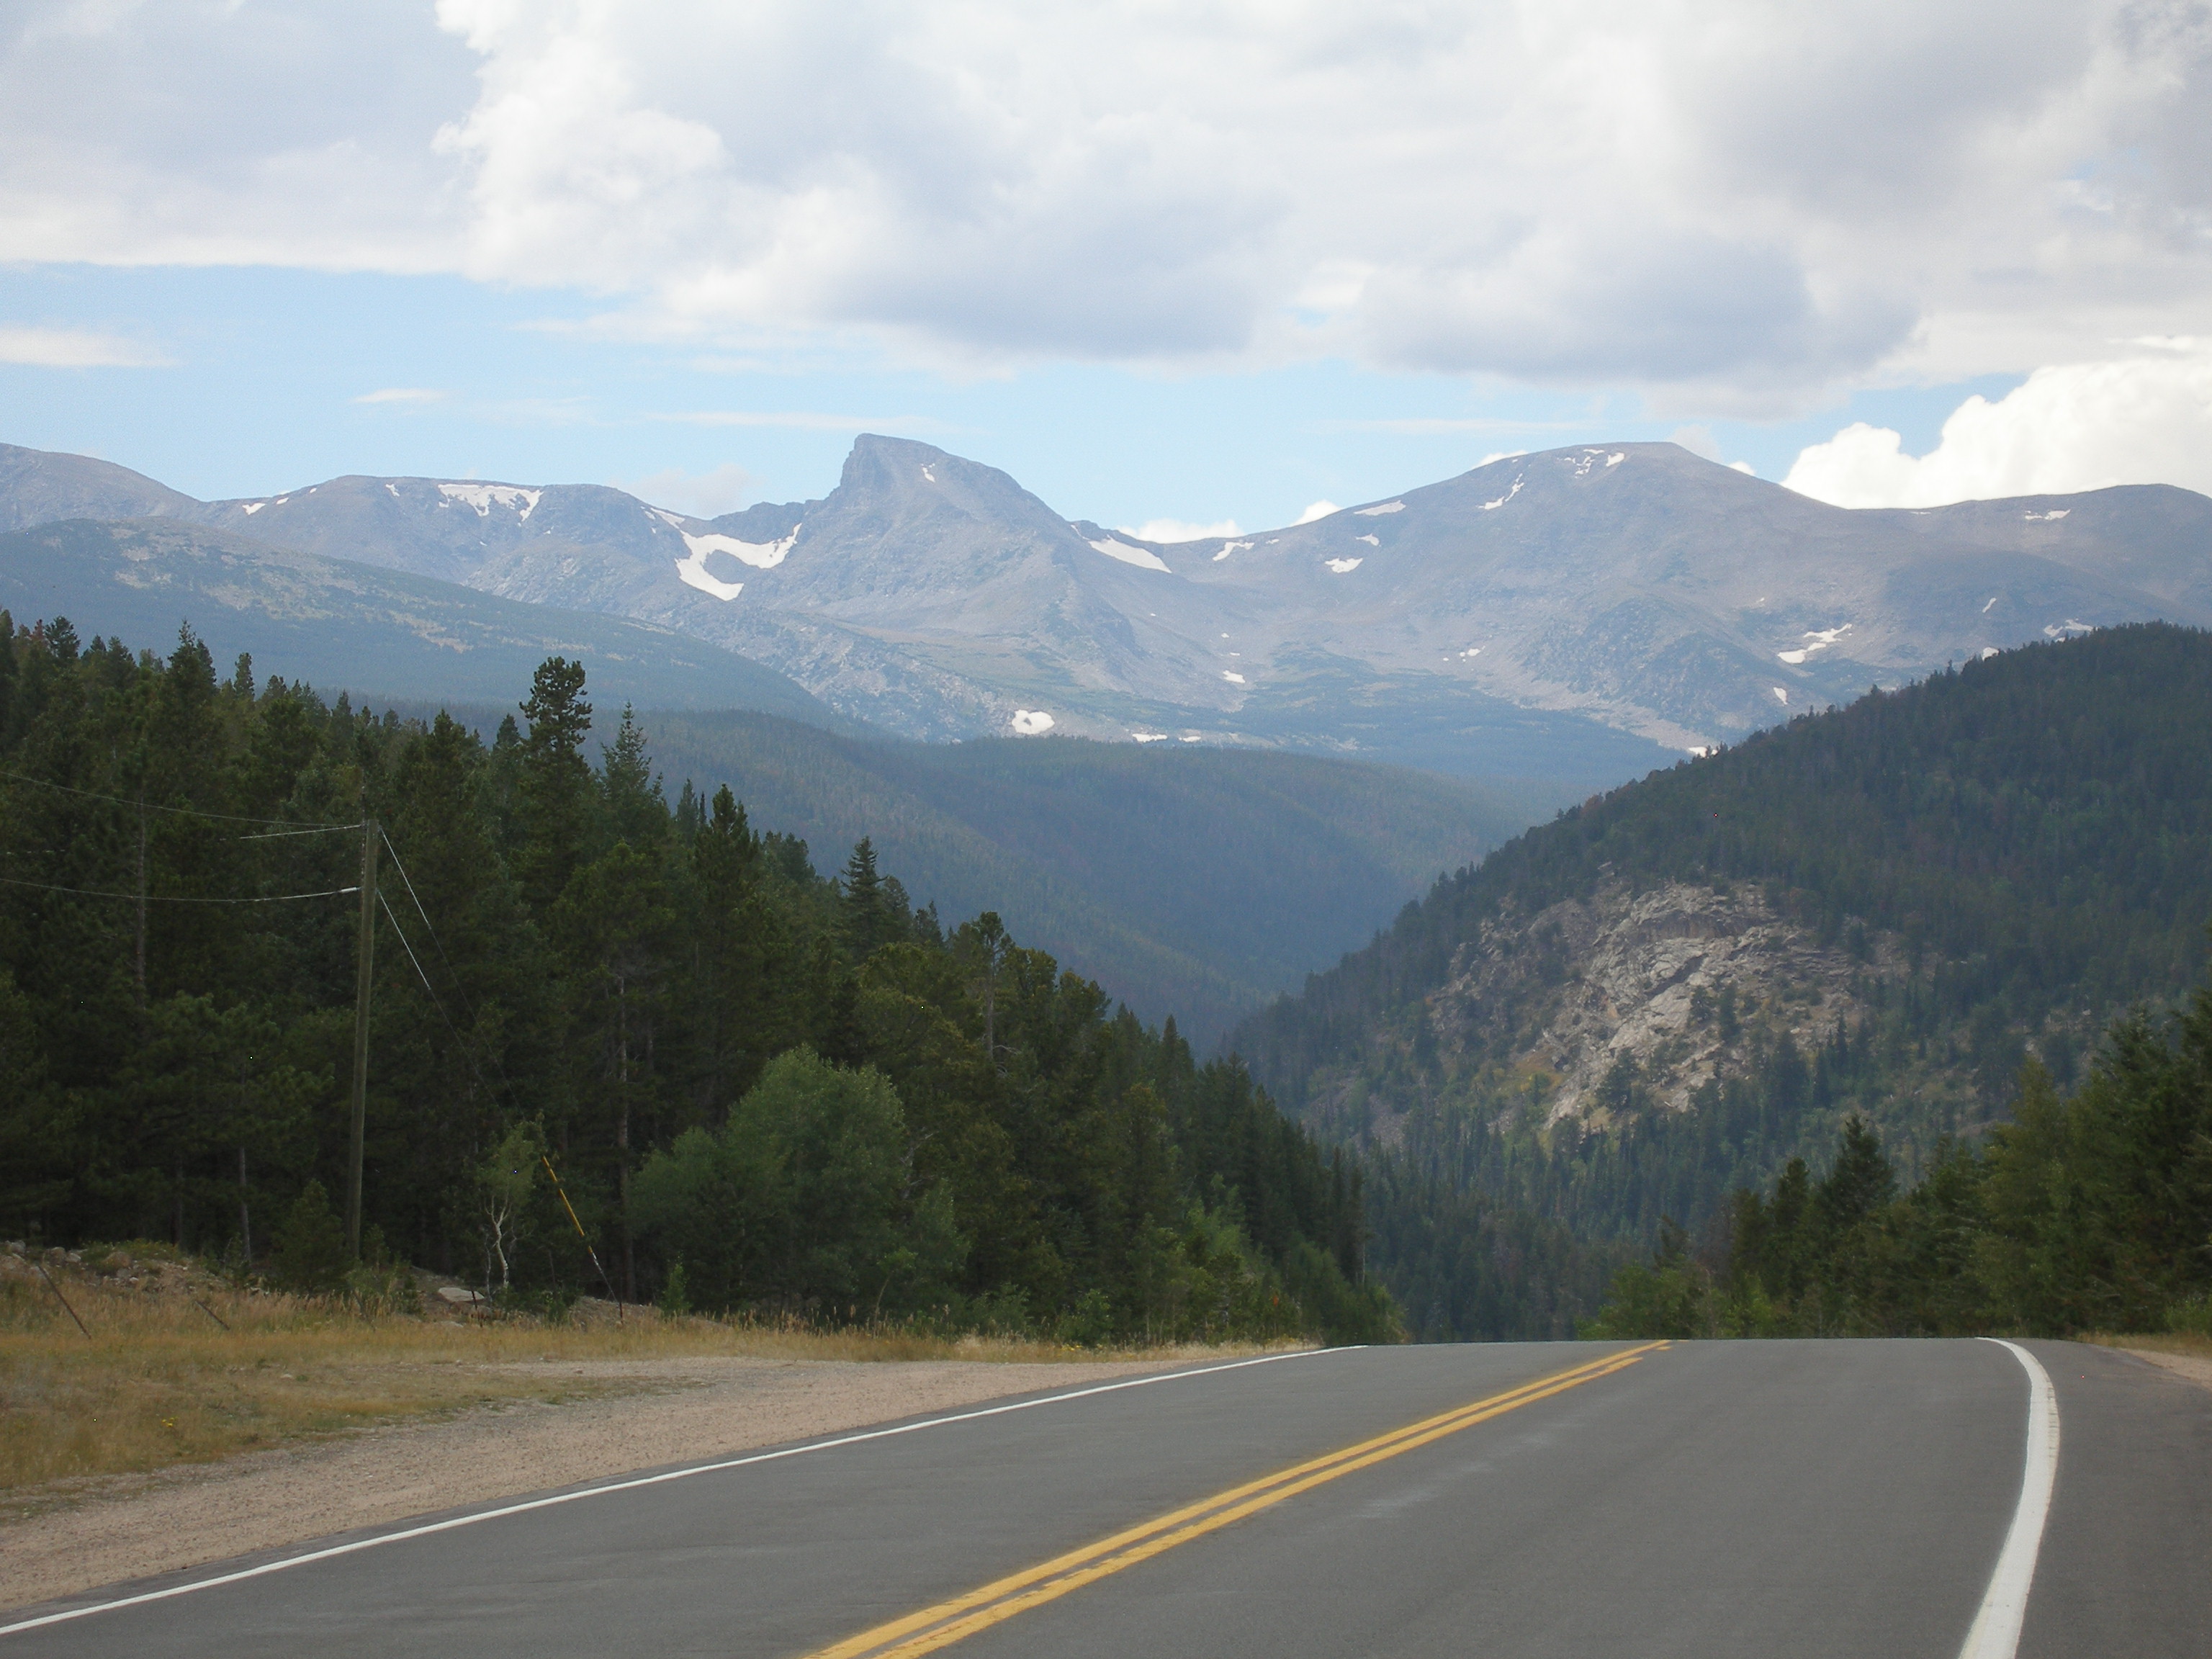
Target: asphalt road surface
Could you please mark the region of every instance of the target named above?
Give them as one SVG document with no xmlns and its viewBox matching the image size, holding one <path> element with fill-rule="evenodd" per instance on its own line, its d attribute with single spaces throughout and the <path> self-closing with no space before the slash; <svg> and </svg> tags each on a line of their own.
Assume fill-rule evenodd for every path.
<svg viewBox="0 0 2212 1659">
<path fill-rule="evenodd" d="M 492 1505 L 20 1611 L 0 1635 L 0 1659 L 62 1655 L 192 1659 L 448 1654 L 484 1659 L 605 1656 L 1855 1656 L 2140 1659 L 2212 1654 L 2212 1395 L 2130 1357 L 2075 1344 L 1957 1341 L 1462 1346 L 1328 1351 L 1106 1385 L 508 1505 Z"/>
</svg>

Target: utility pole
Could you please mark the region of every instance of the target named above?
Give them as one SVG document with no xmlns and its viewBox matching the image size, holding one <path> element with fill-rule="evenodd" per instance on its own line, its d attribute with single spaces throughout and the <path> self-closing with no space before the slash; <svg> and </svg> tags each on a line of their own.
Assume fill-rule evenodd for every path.
<svg viewBox="0 0 2212 1659">
<path fill-rule="evenodd" d="M 361 906 L 357 945 L 357 983 L 345 1220 L 349 1260 L 360 1261 L 362 1211 L 362 1176 L 374 941 L 374 922 L 376 892 L 379 827 L 373 816 L 365 815 L 360 890 Z"/>
</svg>

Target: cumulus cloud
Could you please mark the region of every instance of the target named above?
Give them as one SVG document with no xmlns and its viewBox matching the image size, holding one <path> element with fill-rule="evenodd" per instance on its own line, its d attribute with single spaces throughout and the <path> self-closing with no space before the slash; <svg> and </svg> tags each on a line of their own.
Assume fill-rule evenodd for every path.
<svg viewBox="0 0 2212 1659">
<path fill-rule="evenodd" d="M 167 367 L 173 362 L 166 354 L 109 334 L 85 330 L 0 325 L 0 362 L 28 366 L 62 368 L 124 367 Z"/>
<path fill-rule="evenodd" d="M 1207 366 L 1343 355 L 1393 368 L 1504 375 L 1543 384 L 1636 383 L 1701 414 L 1780 409 L 1887 363 L 1939 379 L 2076 359 L 2112 334 L 2212 327 L 2212 23 L 2195 0 L 1844 0 L 1821 9 L 1723 0 L 1691 9 L 1601 0 L 1567 9 L 1492 0 L 1308 0 L 1190 8 L 1120 0 L 1043 8 L 1001 0 L 623 6 L 542 0 L 366 0 L 359 6 L 152 7 L 23 0 L 27 21 L 0 44 L 0 258 L 262 262 L 465 271 L 487 281 L 591 289 L 643 330 L 708 341 L 859 334 L 969 367 L 1059 357 Z"/>
<path fill-rule="evenodd" d="M 724 463 L 699 474 L 688 474 L 679 469 L 669 469 L 635 480 L 615 482 L 615 486 L 653 504 L 664 506 L 693 517 L 709 520 L 734 510 L 746 502 L 757 481 L 750 473 L 737 463 Z"/>
<path fill-rule="evenodd" d="M 1121 532 L 1140 541 L 1163 544 L 1236 537 L 1243 533 L 1234 519 L 1212 523 L 1196 523 L 1169 518 L 1159 518 L 1148 520 L 1138 527 L 1119 526 Z"/>
<path fill-rule="evenodd" d="M 0 259 L 143 264 L 259 264 L 309 268 L 422 271 L 456 268 L 464 206 L 449 162 L 432 148 L 438 125 L 472 98 L 476 61 L 462 41 L 441 33 L 416 0 L 365 0 L 337 8 L 307 0 L 257 0 L 256 4 L 149 4 L 124 0 L 15 0 L 0 29 Z"/>
<path fill-rule="evenodd" d="M 2178 339 L 2143 344 L 2124 358 L 2106 362 L 2042 368 L 2000 400 L 1968 398 L 1945 422 L 1938 446 L 1920 458 L 1904 453 L 1899 433 L 1860 422 L 1801 453 L 1784 483 L 1802 494 L 1845 507 L 1927 507 L 1972 499 L 2076 492 L 2125 483 L 2167 482 L 2212 494 L 2212 341 Z"/>
<path fill-rule="evenodd" d="M 1337 504 L 1324 499 L 1311 502 L 1299 515 L 1294 522 L 1297 525 L 1310 523 L 1334 514 L 1341 510 Z"/>
</svg>

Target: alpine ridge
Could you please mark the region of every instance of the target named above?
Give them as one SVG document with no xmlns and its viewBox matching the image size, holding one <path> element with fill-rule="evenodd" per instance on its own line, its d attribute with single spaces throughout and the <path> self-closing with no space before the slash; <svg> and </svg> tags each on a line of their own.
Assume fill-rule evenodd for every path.
<svg viewBox="0 0 2212 1659">
<path fill-rule="evenodd" d="M 846 715 L 922 739 L 1056 732 L 1115 740 L 1237 743 L 1373 758 L 1465 775 L 1540 776 L 1602 786 L 1826 706 L 1994 652 L 2138 620 L 2212 624 L 2212 500 L 2162 485 L 1898 512 L 1834 508 L 1659 442 L 1583 447 L 1500 459 L 1451 478 L 1279 530 L 1170 545 L 1061 514 L 1000 471 L 910 440 L 862 435 L 828 496 L 696 520 L 607 488 L 349 476 L 261 499 L 197 503 L 136 474 L 80 458 L 0 450 L 0 523 L 119 514 L 179 517 L 277 546 L 392 568 L 516 600 L 623 617 L 700 639 L 775 669 Z"/>
</svg>

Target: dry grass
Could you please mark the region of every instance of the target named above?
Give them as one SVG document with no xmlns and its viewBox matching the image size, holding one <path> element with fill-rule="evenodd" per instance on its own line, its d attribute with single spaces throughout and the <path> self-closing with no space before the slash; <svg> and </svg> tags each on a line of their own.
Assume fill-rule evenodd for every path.
<svg viewBox="0 0 2212 1659">
<path fill-rule="evenodd" d="M 652 1310 L 587 1304 L 558 1323 L 532 1316 L 448 1317 L 434 1300 L 430 1316 L 359 1314 L 341 1302 L 238 1288 L 158 1247 L 138 1244 L 87 1253 L 87 1266 L 47 1259 L 48 1271 L 92 1334 L 81 1333 L 29 1259 L 0 1251 L 0 1492 L 19 1499 L 33 1487 L 86 1477 L 156 1470 L 387 1422 L 524 1400 L 551 1402 L 670 1386 L 647 1375 L 622 1376 L 619 1363 L 583 1379 L 546 1375 L 542 1361 L 646 1361 L 706 1356 L 818 1361 L 968 1360 L 1026 1363 L 1179 1358 L 1179 1351 L 1076 1349 L 1043 1342 L 940 1337 L 904 1329 L 812 1330 L 798 1325 L 663 1316 Z M 1192 1348 L 1192 1358 L 1224 1352 Z"/>
<path fill-rule="evenodd" d="M 2136 1334 L 2087 1334 L 2080 1340 L 2101 1346 L 2212 1360 L 2212 1335 L 2193 1333 Z"/>
</svg>

